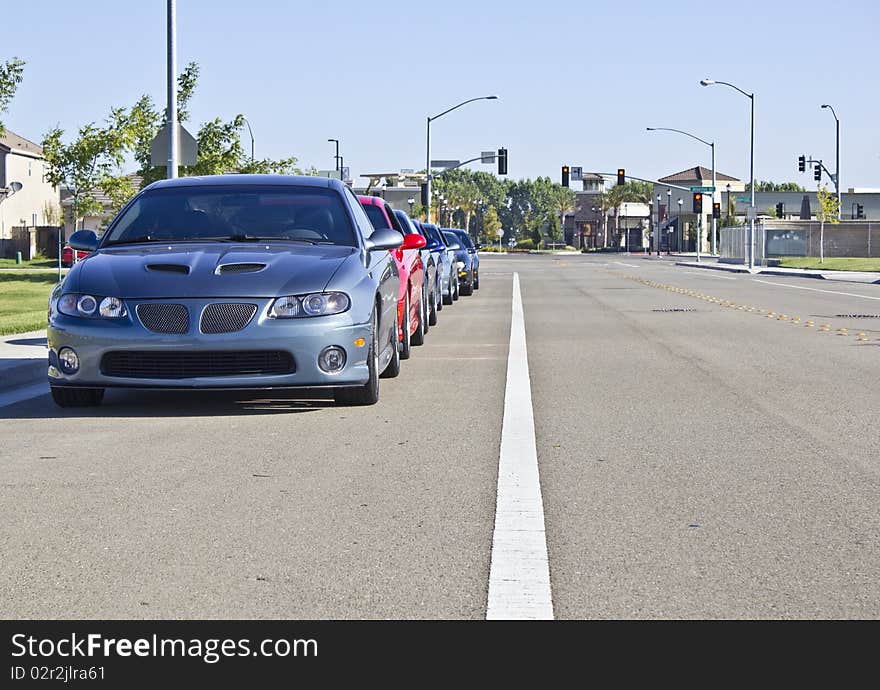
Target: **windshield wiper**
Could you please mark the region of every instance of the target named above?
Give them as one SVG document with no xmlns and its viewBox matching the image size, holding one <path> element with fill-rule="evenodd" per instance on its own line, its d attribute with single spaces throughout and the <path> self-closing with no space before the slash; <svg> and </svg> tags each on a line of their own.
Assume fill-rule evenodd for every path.
<svg viewBox="0 0 880 690">
<path fill-rule="evenodd" d="M 278 237 L 258 236 L 247 234 L 235 234 L 222 238 L 210 238 L 231 242 L 254 242 L 271 241 L 294 242 L 300 242 L 314 245 L 316 242 L 312 240 L 306 239 Z"/>
</svg>

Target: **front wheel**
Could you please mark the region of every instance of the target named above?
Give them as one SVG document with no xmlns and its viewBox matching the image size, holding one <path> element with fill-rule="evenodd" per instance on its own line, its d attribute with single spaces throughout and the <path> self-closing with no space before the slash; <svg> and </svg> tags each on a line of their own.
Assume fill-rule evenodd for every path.
<svg viewBox="0 0 880 690">
<path fill-rule="evenodd" d="M 411 355 L 411 348 L 410 319 L 410 301 L 409 292 L 407 292 L 404 302 L 403 322 L 402 329 L 402 339 L 400 342 L 400 358 L 403 360 L 409 359 Z"/>
<path fill-rule="evenodd" d="M 425 310 L 426 296 L 425 291 L 423 290 L 420 298 L 418 318 L 418 325 L 416 330 L 412 336 L 412 344 L 418 346 L 423 345 L 425 341 L 426 327 Z"/>
<path fill-rule="evenodd" d="M 54 386 L 50 386 L 52 397 L 55 403 L 61 407 L 88 407 L 100 405 L 104 397 L 105 389 L 101 388 L 83 388 Z"/>
<path fill-rule="evenodd" d="M 385 369 L 381 374 L 381 378 L 395 378 L 400 374 L 401 366 L 401 360 L 396 331 L 396 324 L 391 338 L 392 353 L 393 351 L 392 357 Z"/>
<path fill-rule="evenodd" d="M 430 307 L 428 313 L 428 323 L 431 327 L 437 325 L 438 321 L 438 298 L 437 300 L 438 292 L 438 287 L 435 280 L 435 285 L 431 292 L 430 301 Z"/>
<path fill-rule="evenodd" d="M 371 322 L 370 346 L 367 357 L 369 376 L 368 382 L 361 386 L 340 388 L 334 390 L 334 399 L 337 404 L 345 405 L 360 406 L 372 405 L 378 402 L 379 396 L 379 357 L 377 311 L 374 305 Z"/>
<path fill-rule="evenodd" d="M 478 271 L 474 271 L 473 278 L 473 286 L 474 290 L 478 290 L 480 287 L 479 271 L 477 270 Z"/>
</svg>

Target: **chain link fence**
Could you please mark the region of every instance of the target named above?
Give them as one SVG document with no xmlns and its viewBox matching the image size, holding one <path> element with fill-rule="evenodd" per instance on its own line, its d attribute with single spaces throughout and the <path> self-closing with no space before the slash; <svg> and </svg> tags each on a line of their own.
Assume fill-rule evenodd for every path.
<svg viewBox="0 0 880 690">
<path fill-rule="evenodd" d="M 821 229 L 819 221 L 758 221 L 755 225 L 755 262 L 787 256 L 798 257 L 819 257 Z M 835 224 L 826 221 L 824 229 L 824 256 L 829 257 L 853 257 L 857 258 L 880 257 L 880 223 L 847 221 Z M 747 225 L 721 228 L 719 232 L 720 260 L 732 263 L 746 263 L 749 229 Z"/>
</svg>

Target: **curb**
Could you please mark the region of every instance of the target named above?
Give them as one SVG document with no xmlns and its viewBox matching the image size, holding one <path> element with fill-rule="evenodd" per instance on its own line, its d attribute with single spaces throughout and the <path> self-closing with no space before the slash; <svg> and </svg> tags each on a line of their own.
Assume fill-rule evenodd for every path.
<svg viewBox="0 0 880 690">
<path fill-rule="evenodd" d="M 826 274 L 819 273 L 795 272 L 774 270 L 773 268 L 756 268 L 751 271 L 747 268 L 732 265 L 704 264 L 693 262 L 675 262 L 675 266 L 680 266 L 712 270 L 717 270 L 736 273 L 757 274 L 774 276 L 828 280 L 834 282 L 846 282 L 855 284 L 872 285 L 876 285 L 880 284 L 880 279 L 872 281 L 868 280 L 862 280 L 848 279 L 844 276 L 838 277 L 830 277 Z"/>
</svg>

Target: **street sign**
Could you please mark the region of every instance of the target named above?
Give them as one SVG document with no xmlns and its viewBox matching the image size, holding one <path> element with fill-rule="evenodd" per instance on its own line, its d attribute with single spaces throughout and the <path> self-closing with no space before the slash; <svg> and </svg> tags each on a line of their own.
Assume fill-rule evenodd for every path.
<svg viewBox="0 0 880 690">
<path fill-rule="evenodd" d="M 751 200 L 750 197 L 736 197 L 735 200 L 737 202 L 746 203 L 750 203 Z"/>
<path fill-rule="evenodd" d="M 340 171 L 336 170 L 318 170 L 318 176 L 323 177 L 335 179 L 340 179 Z"/>
<path fill-rule="evenodd" d="M 581 166 L 570 166 L 570 181 L 583 181 L 583 172 Z"/>
<path fill-rule="evenodd" d="M 504 232 L 503 228 L 499 228 L 497 231 L 497 234 L 499 238 L 504 236 Z"/>
<path fill-rule="evenodd" d="M 348 182 L 350 179 L 350 168 L 347 166 L 343 166 L 341 169 L 341 178 L 343 182 Z"/>
<path fill-rule="evenodd" d="M 495 162 L 496 153 L 493 151 L 482 151 L 481 154 L 481 164 L 491 164 Z"/>
<path fill-rule="evenodd" d="M 716 190 L 716 188 L 712 186 L 691 186 L 690 189 L 691 192 L 708 193 L 714 193 Z"/>
<path fill-rule="evenodd" d="M 431 168 L 438 168 L 447 169 L 456 167 L 460 164 L 460 160 L 431 160 L 430 163 Z"/>
<path fill-rule="evenodd" d="M 196 140 L 185 128 L 178 124 L 178 164 L 182 166 L 194 166 L 197 161 L 198 145 Z M 150 144 L 151 159 L 151 165 L 157 167 L 163 167 L 168 165 L 170 127 L 165 123 Z"/>
</svg>

